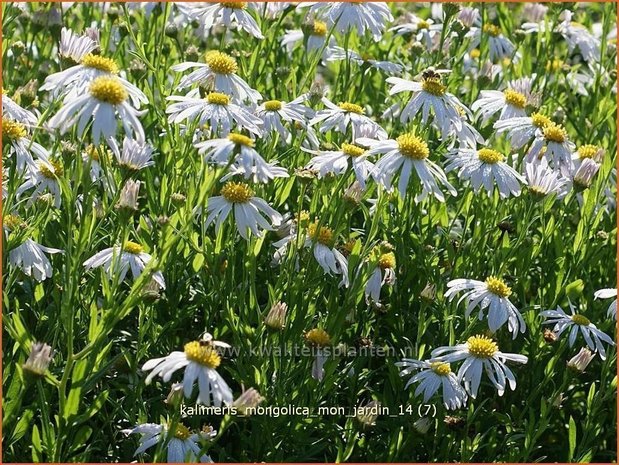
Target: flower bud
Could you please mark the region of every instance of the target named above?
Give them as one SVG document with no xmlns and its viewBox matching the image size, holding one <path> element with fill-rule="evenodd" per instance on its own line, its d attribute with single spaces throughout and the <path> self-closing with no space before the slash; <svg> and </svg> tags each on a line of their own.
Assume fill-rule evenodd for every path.
<svg viewBox="0 0 619 465">
<path fill-rule="evenodd" d="M 264 321 L 265 325 L 272 329 L 276 330 L 280 330 L 284 329 L 286 321 L 287 308 L 287 304 L 283 302 L 279 301 L 272 306 L 267 315 Z"/>
<path fill-rule="evenodd" d="M 39 342 L 35 342 L 32 346 L 29 357 L 23 365 L 23 369 L 37 376 L 44 376 L 52 360 L 54 354 L 52 348 L 47 344 Z"/>
<path fill-rule="evenodd" d="M 433 423 L 432 419 L 428 417 L 421 417 L 413 423 L 413 428 L 418 432 L 421 434 L 427 434 Z"/>
<path fill-rule="evenodd" d="M 583 373 L 587 367 L 594 357 L 594 356 L 590 350 L 586 348 L 582 348 L 579 352 L 567 362 L 567 367 L 579 373 Z"/>
<path fill-rule="evenodd" d="M 136 181 L 129 179 L 125 184 L 122 189 L 120 194 L 120 198 L 116 206 L 116 208 L 120 210 L 124 210 L 130 212 L 134 212 L 138 211 L 138 198 L 140 185 L 140 181 Z"/>
<path fill-rule="evenodd" d="M 253 388 L 251 388 L 245 391 L 234 401 L 232 405 L 240 414 L 244 416 L 248 416 L 252 414 L 254 409 L 262 402 L 264 401 L 264 398 L 260 395 L 258 391 Z"/>
<path fill-rule="evenodd" d="M 378 417 L 378 413 L 381 408 L 380 402 L 374 400 L 363 406 L 358 407 L 357 410 L 356 419 L 360 422 L 363 427 L 367 427 L 374 426 Z"/>
</svg>

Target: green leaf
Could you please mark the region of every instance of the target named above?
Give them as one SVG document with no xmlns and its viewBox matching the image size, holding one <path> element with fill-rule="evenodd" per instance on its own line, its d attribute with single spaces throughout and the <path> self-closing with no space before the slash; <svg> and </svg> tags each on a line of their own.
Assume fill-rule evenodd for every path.
<svg viewBox="0 0 619 465">
<path fill-rule="evenodd" d="M 576 448 L 577 430 L 575 422 L 572 416 L 570 416 L 569 425 L 569 448 L 567 461 L 570 462 L 573 460 L 574 452 Z"/>
</svg>

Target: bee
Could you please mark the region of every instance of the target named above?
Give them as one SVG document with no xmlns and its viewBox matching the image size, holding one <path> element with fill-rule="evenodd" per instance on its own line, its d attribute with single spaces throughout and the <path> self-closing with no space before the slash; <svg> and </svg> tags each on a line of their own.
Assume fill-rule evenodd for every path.
<svg viewBox="0 0 619 465">
<path fill-rule="evenodd" d="M 423 80 L 440 79 L 441 79 L 441 75 L 448 74 L 452 71 L 445 69 L 435 69 L 435 68 L 431 66 L 425 70 L 421 73 L 421 77 Z"/>
</svg>

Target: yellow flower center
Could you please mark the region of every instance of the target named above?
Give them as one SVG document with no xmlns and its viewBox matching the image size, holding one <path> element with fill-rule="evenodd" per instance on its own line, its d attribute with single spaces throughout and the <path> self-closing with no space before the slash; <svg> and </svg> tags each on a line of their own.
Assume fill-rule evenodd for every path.
<svg viewBox="0 0 619 465">
<path fill-rule="evenodd" d="M 398 144 L 399 150 L 402 155 L 417 160 L 423 160 L 429 156 L 429 148 L 425 141 L 416 136 L 412 133 L 408 133 L 399 136 L 396 140 Z"/>
<path fill-rule="evenodd" d="M 231 74 L 236 73 L 238 67 L 235 59 L 228 54 L 217 51 L 210 51 L 205 55 L 205 60 L 207 64 L 212 71 L 217 74 Z"/>
<path fill-rule="evenodd" d="M 38 165 L 41 175 L 48 179 L 55 179 L 63 175 L 64 170 L 59 160 L 49 160 L 49 164 L 41 161 Z"/>
<path fill-rule="evenodd" d="M 440 78 L 436 77 L 429 77 L 431 78 L 426 78 L 422 80 L 422 88 L 424 91 L 436 96 L 443 96 L 446 92 L 446 86 L 442 84 Z"/>
<path fill-rule="evenodd" d="M 482 52 L 478 49 L 476 48 L 470 51 L 470 55 L 471 59 L 477 59 L 480 57 L 481 53 Z"/>
<path fill-rule="evenodd" d="M 300 212 L 295 214 L 295 221 L 298 223 L 303 225 L 308 223 L 308 222 L 310 218 L 309 212 L 305 210 L 303 210 Z"/>
<path fill-rule="evenodd" d="M 483 32 L 493 37 L 497 37 L 501 32 L 500 28 L 498 26 L 490 24 L 484 24 L 483 28 Z"/>
<path fill-rule="evenodd" d="M 551 123 L 543 128 L 543 133 L 546 140 L 554 142 L 561 143 L 565 142 L 567 138 L 567 134 L 565 130 L 562 126 L 555 123 Z"/>
<path fill-rule="evenodd" d="M 546 65 L 546 71 L 553 72 L 560 70 L 563 67 L 564 63 L 563 61 L 557 58 L 552 59 L 554 60 L 549 61 Z"/>
<path fill-rule="evenodd" d="M 308 234 L 310 238 L 314 241 L 319 243 L 330 247 L 333 246 L 334 240 L 334 235 L 332 229 L 321 225 L 319 229 L 317 223 L 311 223 L 308 228 Z"/>
<path fill-rule="evenodd" d="M 341 149 L 343 153 L 351 157 L 358 157 L 362 155 L 366 152 L 366 150 L 360 147 L 353 144 L 343 143 Z"/>
<path fill-rule="evenodd" d="M 579 157 L 580 159 L 595 158 L 597 154 L 600 149 L 599 147 L 595 145 L 588 144 L 580 147 L 578 150 Z"/>
<path fill-rule="evenodd" d="M 485 148 L 478 151 L 478 158 L 485 163 L 491 164 L 495 164 L 504 160 L 504 156 L 499 152 L 495 150 Z"/>
<path fill-rule="evenodd" d="M 493 276 L 489 276 L 485 281 L 488 289 L 490 292 L 500 297 L 507 297 L 511 295 L 512 291 L 510 287 L 506 285 L 502 279 Z"/>
<path fill-rule="evenodd" d="M 3 143 L 21 139 L 27 135 L 26 127 L 21 123 L 2 117 L 2 135 Z"/>
<path fill-rule="evenodd" d="M 97 149 L 93 144 L 89 144 L 85 149 L 85 152 L 90 159 L 97 162 L 100 160 L 99 154 Z"/>
<path fill-rule="evenodd" d="M 143 247 L 139 244 L 135 242 L 131 241 L 127 241 L 124 246 L 123 249 L 124 251 L 134 255 L 138 255 L 143 252 Z"/>
<path fill-rule="evenodd" d="M 389 252 L 381 255 L 380 255 L 378 264 L 381 269 L 394 269 L 396 265 L 396 260 L 395 255 L 393 252 Z"/>
<path fill-rule="evenodd" d="M 320 328 L 314 328 L 314 329 L 307 331 L 304 336 L 307 343 L 314 346 L 319 347 L 323 347 L 331 345 L 331 340 L 329 335 L 324 329 Z"/>
<path fill-rule="evenodd" d="M 120 104 L 128 98 L 128 93 L 122 83 L 116 77 L 107 77 L 103 76 L 95 79 L 90 85 L 90 93 L 95 99 L 114 105 Z"/>
<path fill-rule="evenodd" d="M 470 354 L 477 358 L 491 358 L 498 350 L 498 345 L 489 338 L 485 336 L 480 335 L 476 335 L 469 338 L 467 341 L 468 350 Z"/>
<path fill-rule="evenodd" d="M 82 58 L 81 63 L 84 67 L 92 68 L 103 71 L 113 74 L 118 74 L 119 69 L 115 61 L 112 59 L 89 53 Z"/>
<path fill-rule="evenodd" d="M 231 182 L 227 182 L 221 190 L 221 194 L 228 202 L 235 203 L 246 203 L 252 198 L 254 194 L 251 188 L 247 184 L 243 183 Z"/>
<path fill-rule="evenodd" d="M 237 145 L 242 145 L 250 147 L 253 147 L 253 141 L 251 138 L 241 134 L 235 133 L 231 133 L 228 135 L 228 139 Z"/>
<path fill-rule="evenodd" d="M 23 226 L 24 222 L 22 220 L 18 215 L 14 214 L 10 214 L 3 217 L 3 225 L 9 229 L 10 230 L 14 230 L 19 228 Z"/>
<path fill-rule="evenodd" d="M 248 6 L 246 2 L 221 2 L 220 4 L 224 7 L 226 8 L 237 9 L 244 9 Z"/>
<path fill-rule="evenodd" d="M 576 314 L 571 317 L 573 322 L 578 325 L 584 326 L 588 326 L 590 324 L 590 320 L 584 316 L 579 314 Z"/>
<path fill-rule="evenodd" d="M 175 430 L 174 437 L 181 440 L 185 440 L 189 438 L 191 435 L 190 429 L 181 423 L 178 423 Z"/>
<path fill-rule="evenodd" d="M 522 109 L 526 106 L 526 98 L 523 94 L 513 90 L 514 89 L 508 89 L 503 92 L 505 99 L 506 103 L 517 108 Z"/>
<path fill-rule="evenodd" d="M 269 100 L 264 103 L 265 110 L 270 111 L 276 111 L 281 110 L 282 106 L 282 102 L 278 100 Z"/>
<path fill-rule="evenodd" d="M 327 33 L 327 26 L 325 22 L 319 21 L 314 21 L 313 28 L 313 34 L 311 35 L 318 36 L 325 36 Z"/>
<path fill-rule="evenodd" d="M 531 116 L 532 121 L 533 125 L 540 128 L 544 128 L 553 122 L 546 116 L 540 113 L 533 113 Z"/>
<path fill-rule="evenodd" d="M 422 20 L 418 22 L 417 27 L 418 30 L 427 29 L 431 28 L 430 27 L 430 23 L 429 22 L 425 20 Z"/>
<path fill-rule="evenodd" d="M 535 186 L 531 185 L 528 188 L 528 189 L 530 193 L 536 196 L 543 197 L 547 194 L 547 191 L 543 188 L 539 186 Z"/>
<path fill-rule="evenodd" d="M 446 376 L 450 374 L 451 372 L 450 365 L 449 363 L 441 362 L 432 362 L 431 364 L 431 368 L 434 372 L 440 376 Z"/>
<path fill-rule="evenodd" d="M 340 109 L 341 109 L 347 112 L 359 114 L 363 114 L 364 113 L 364 109 L 360 106 L 359 105 L 347 102 L 340 102 L 338 105 Z"/>
<path fill-rule="evenodd" d="M 201 365 L 214 369 L 218 367 L 221 362 L 221 358 L 214 347 L 210 345 L 206 345 L 198 341 L 193 341 L 185 344 L 184 349 L 187 359 L 195 362 Z"/>
<path fill-rule="evenodd" d="M 212 104 L 225 106 L 229 104 L 230 100 L 229 96 L 225 94 L 216 92 L 213 92 L 208 94 L 207 99 L 208 103 Z"/>
</svg>

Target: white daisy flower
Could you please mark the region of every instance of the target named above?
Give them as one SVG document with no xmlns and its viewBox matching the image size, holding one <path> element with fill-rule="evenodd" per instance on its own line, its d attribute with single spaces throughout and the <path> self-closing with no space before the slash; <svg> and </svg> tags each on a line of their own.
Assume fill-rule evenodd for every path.
<svg viewBox="0 0 619 465">
<path fill-rule="evenodd" d="M 207 228 L 214 220 L 217 232 L 232 210 L 233 211 L 235 224 L 239 233 L 245 240 L 249 240 L 250 233 L 260 238 L 262 234 L 261 229 L 270 231 L 281 224 L 282 216 L 259 197 L 255 197 L 252 189 L 245 183 L 228 182 L 222 187 L 220 196 L 209 198 L 206 210 L 208 214 L 205 224 Z"/>
<path fill-rule="evenodd" d="M 145 142 L 139 142 L 133 139 L 125 137 L 123 144 L 122 152 L 115 153 L 118 164 L 122 167 L 132 171 L 137 171 L 153 165 L 155 164 L 152 156 L 154 148 L 149 144 Z"/>
<path fill-rule="evenodd" d="M 461 111 L 470 112 L 455 96 L 447 92 L 446 86 L 442 84 L 440 76 L 434 73 L 430 76 L 424 76 L 421 82 L 412 81 L 394 77 L 390 77 L 386 81 L 393 86 L 389 93 L 393 95 L 402 92 L 412 92 L 413 96 L 402 110 L 400 114 L 400 121 L 404 124 L 414 119 L 421 110 L 423 123 L 427 125 L 431 110 L 434 115 L 434 121 L 440 129 L 443 139 L 447 138 L 452 127 L 460 131 L 462 124 Z"/>
<path fill-rule="evenodd" d="M 249 137 L 235 133 L 230 133 L 227 138 L 214 139 L 201 142 L 195 145 L 201 155 L 204 155 L 205 162 L 212 162 L 222 166 L 226 166 L 230 163 L 232 155 L 233 157 L 230 173 L 223 181 L 234 175 L 239 174 L 243 175 L 247 179 L 252 178 L 254 182 L 266 183 L 276 177 L 289 177 L 288 173 L 286 169 L 278 166 L 274 163 L 268 163 L 262 157 L 254 148 L 254 140 Z"/>
<path fill-rule="evenodd" d="M 126 87 L 119 78 L 102 76 L 97 78 L 89 84 L 88 91 L 65 104 L 48 123 L 51 128 L 58 128 L 61 134 L 66 133 L 77 122 L 77 134 L 80 138 L 92 117 L 91 135 L 94 144 L 98 145 L 102 135 L 113 151 L 118 152 L 117 144 L 114 138 L 118 127 L 117 115 L 127 135 L 133 134 L 135 139 L 141 142 L 145 140 L 144 131 L 138 117 L 141 113 L 129 103 L 129 97 L 135 102 L 148 103 L 142 93 L 135 93 L 135 87 Z"/>
<path fill-rule="evenodd" d="M 495 122 L 493 127 L 499 134 L 506 132 L 511 145 L 514 150 L 518 150 L 524 146 L 534 138 L 538 129 L 542 129 L 552 123 L 551 119 L 540 113 L 534 113 L 530 116 L 514 117 L 507 119 L 501 118 Z"/>
<path fill-rule="evenodd" d="M 470 7 L 462 7 L 459 12 L 457 18 L 462 24 L 469 28 L 477 24 L 481 24 L 481 15 L 480 11 L 476 8 Z"/>
<path fill-rule="evenodd" d="M 520 183 L 526 183 L 525 178 L 505 162 L 505 156 L 496 150 L 485 148 L 478 150 L 466 148 L 460 148 L 447 154 L 449 161 L 444 171 L 449 172 L 457 168 L 459 178 L 469 180 L 475 192 L 478 192 L 483 185 L 490 197 L 493 192 L 495 182 L 502 198 L 506 198 L 511 195 L 515 196 L 519 196 L 521 192 L 521 188 Z"/>
<path fill-rule="evenodd" d="M 543 20 L 548 10 L 548 7 L 540 3 L 526 3 L 523 7 L 523 17 L 529 22 L 535 22 L 539 23 Z"/>
<path fill-rule="evenodd" d="M 242 107 L 231 102 L 228 95 L 217 92 L 211 92 L 204 98 L 200 98 L 177 96 L 168 97 L 167 100 L 176 102 L 167 107 L 166 112 L 169 116 L 169 122 L 178 124 L 186 120 L 207 128 L 203 130 L 208 138 L 213 135 L 225 138 L 231 131 L 234 124 L 238 131 L 244 129 L 256 135 L 262 135 L 261 120 Z"/>
<path fill-rule="evenodd" d="M 48 278 L 52 277 L 53 271 L 52 265 L 45 254 L 51 254 L 62 253 L 62 250 L 44 246 L 27 237 L 21 244 L 9 251 L 8 256 L 8 261 L 11 266 L 18 267 L 25 274 L 40 282 Z M 3 219 L 3 228 L 9 233 L 17 228 L 22 224 L 22 220 L 16 215 L 6 215 Z"/>
<path fill-rule="evenodd" d="M 301 128 L 306 128 L 307 124 L 307 118 L 313 116 L 313 110 L 302 104 L 306 99 L 306 95 L 302 95 L 290 102 L 286 102 L 278 100 L 270 100 L 263 103 L 256 108 L 255 114 L 261 121 L 267 138 L 271 136 L 275 133 L 279 134 L 282 143 L 290 143 L 292 135 L 290 131 L 286 126 L 291 125 L 297 125 Z"/>
<path fill-rule="evenodd" d="M 3 87 L 1 96 L 2 104 L 2 115 L 4 120 L 4 118 L 29 126 L 35 126 L 38 121 L 38 117 L 30 111 L 23 108 L 12 100 L 7 94 L 5 89 Z"/>
<path fill-rule="evenodd" d="M 590 159 L 598 163 L 602 163 L 604 156 L 604 149 L 598 146 L 590 144 L 586 144 L 579 147 L 572 155 L 572 160 L 575 167 L 578 168 L 586 159 Z"/>
<path fill-rule="evenodd" d="M 87 55 L 99 48 L 99 44 L 90 37 L 86 35 L 79 36 L 70 29 L 63 27 L 61 31 L 61 37 L 59 47 L 59 53 L 61 57 L 67 58 L 78 64 L 86 55 Z"/>
<path fill-rule="evenodd" d="M 259 12 L 262 16 L 267 18 L 274 19 L 280 16 L 282 12 L 288 8 L 292 4 L 289 2 L 252 2 L 248 3 L 253 7 L 255 11 Z"/>
<path fill-rule="evenodd" d="M 366 181 L 375 165 L 368 160 L 368 151 L 363 148 L 353 144 L 343 143 L 339 151 L 321 151 L 305 150 L 308 152 L 316 155 L 308 163 L 305 167 L 305 169 L 317 171 L 319 179 L 329 174 L 338 176 L 343 174 L 348 171 L 350 161 L 356 179 L 364 190 Z"/>
<path fill-rule="evenodd" d="M 183 391 L 186 398 L 191 397 L 196 381 L 198 382 L 199 390 L 197 402 L 208 406 L 212 403 L 216 408 L 223 404 L 230 405 L 233 401 L 232 391 L 224 379 L 215 369 L 221 364 L 221 357 L 216 347 L 230 348 L 229 345 L 221 342 L 208 339 L 209 333 L 206 338 L 185 344 L 183 352 L 175 351 L 165 357 L 148 360 L 143 366 L 142 371 L 151 371 L 146 380 L 146 385 L 150 383 L 155 376 L 159 376 L 167 383 L 178 369 L 183 369 Z"/>
<path fill-rule="evenodd" d="M 512 56 L 515 50 L 514 44 L 504 36 L 500 28 L 495 25 L 486 23 L 481 27 L 472 27 L 464 37 L 471 38 L 469 49 L 474 49 L 479 47 L 483 35 L 487 35 L 487 42 L 489 50 L 489 57 L 490 61 L 495 62 L 504 58 L 508 58 Z"/>
<path fill-rule="evenodd" d="M 601 54 L 600 48 L 601 44 L 600 40 L 593 35 L 585 26 L 576 22 L 572 21 L 573 16 L 573 12 L 565 9 L 561 14 L 562 22 L 558 25 L 558 30 L 567 42 L 570 54 L 574 49 L 578 48 L 586 62 L 599 62 Z"/>
<path fill-rule="evenodd" d="M 339 286 L 349 287 L 348 268 L 348 263 L 344 255 L 335 248 L 335 242 L 334 231 L 328 227 L 323 225 L 319 225 L 317 221 L 308 226 L 304 247 L 312 249 L 315 258 L 326 274 L 333 274 L 342 276 Z"/>
<path fill-rule="evenodd" d="M 562 126 L 551 122 L 542 128 L 538 128 L 535 134 L 535 138 L 526 157 L 526 162 L 531 163 L 537 162 L 543 155 L 549 160 L 549 164 L 556 170 L 560 170 L 561 174 L 565 177 L 569 177 L 573 167 L 572 154 L 575 150 L 575 146 L 569 139 L 566 131 Z"/>
<path fill-rule="evenodd" d="M 88 54 L 80 59 L 80 64 L 69 68 L 65 70 L 51 75 L 46 78 L 41 90 L 51 91 L 53 96 L 64 96 L 64 103 L 71 102 L 88 93 L 90 89 L 91 84 L 100 77 L 109 78 L 113 78 L 119 81 L 123 88 L 125 88 L 135 107 L 141 102 L 147 103 L 147 99 L 142 91 L 125 79 L 119 76 L 119 68 L 115 61 L 109 58 L 91 54 Z"/>
<path fill-rule="evenodd" d="M 9 262 L 12 266 L 20 268 L 25 274 L 40 282 L 52 276 L 53 270 L 50 261 L 44 254 L 46 253 L 50 254 L 61 253 L 62 250 L 43 246 L 31 239 L 26 239 L 22 244 L 9 251 Z"/>
<path fill-rule="evenodd" d="M 471 106 L 472 111 L 476 112 L 479 111 L 483 118 L 483 124 L 486 124 L 496 113 L 500 112 L 499 120 L 504 120 L 512 118 L 526 117 L 525 107 L 527 103 L 527 99 L 525 95 L 511 88 L 509 88 L 504 91 L 486 90 L 482 90 L 479 97 Z"/>
<path fill-rule="evenodd" d="M 568 180 L 562 177 L 559 172 L 551 169 L 545 159 L 541 159 L 539 163 L 525 163 L 525 171 L 528 190 L 531 194 L 542 197 L 553 194 L 556 194 L 559 199 L 564 197 L 569 191 Z"/>
<path fill-rule="evenodd" d="M 396 280 L 395 268 L 396 264 L 395 254 L 391 250 L 391 248 L 384 249 L 386 248 L 380 246 L 376 248 L 377 256 L 377 260 L 376 265 L 371 273 L 364 290 L 366 301 L 379 302 L 380 300 L 380 293 L 383 285 L 393 285 Z"/>
<path fill-rule="evenodd" d="M 50 193 L 54 200 L 54 207 L 59 208 L 62 200 L 61 189 L 58 178 L 63 175 L 64 170 L 61 164 L 55 160 L 48 161 L 44 160 L 39 160 L 32 168 L 27 170 L 23 185 L 19 186 L 16 192 L 18 198 L 25 192 L 33 188 L 35 189 L 30 195 L 27 206 L 32 205 L 35 200 L 41 195 L 46 192 Z"/>
<path fill-rule="evenodd" d="M 506 322 L 514 340 L 519 333 L 525 333 L 526 325 L 522 316 L 518 310 L 508 299 L 512 292 L 502 279 L 490 276 L 484 282 L 471 279 L 457 279 L 447 282 L 448 291 L 444 294 L 451 302 L 456 294 L 462 291 L 466 291 L 459 300 L 458 304 L 464 300 L 467 305 L 464 315 L 468 318 L 475 307 L 479 307 L 479 320 L 484 319 L 484 309 L 488 309 L 487 319 L 490 331 L 494 333 Z"/>
<path fill-rule="evenodd" d="M 312 349 L 315 353 L 314 360 L 312 366 L 312 378 L 313 378 L 321 382 L 324 377 L 324 370 L 323 368 L 325 363 L 329 358 L 323 349 L 331 346 L 332 344 L 329 334 L 323 328 L 314 328 L 304 333 L 304 338 L 306 342 Z"/>
<path fill-rule="evenodd" d="M 394 177 L 398 175 L 398 189 L 402 198 L 405 198 L 413 169 L 421 182 L 422 191 L 414 197 L 416 202 L 420 202 L 426 198 L 428 194 L 435 196 L 440 201 L 446 201 L 439 185 L 442 185 L 452 196 L 457 194 L 455 188 L 449 183 L 445 174 L 439 166 L 428 158 L 430 153 L 427 143 L 413 133 L 406 133 L 393 140 L 378 141 L 362 138 L 357 141 L 362 144 L 369 146 L 368 155 L 380 153 L 384 155 L 376 163 L 372 172 L 372 176 L 387 189 L 391 190 Z"/>
<path fill-rule="evenodd" d="M 412 13 L 407 13 L 405 17 L 407 21 L 390 28 L 389 30 L 400 36 L 409 34 L 414 35 L 416 41 L 424 44 L 427 50 L 433 50 L 435 47 L 436 39 L 439 38 L 443 29 L 443 24 L 435 22 L 432 18 L 424 19 Z"/>
<path fill-rule="evenodd" d="M 137 279 L 152 259 L 151 255 L 145 252 L 143 247 L 139 244 L 128 240 L 122 248 L 117 246 L 104 249 L 85 261 L 83 264 L 87 271 L 93 268 L 102 267 L 111 279 L 117 274 L 119 282 L 123 282 L 130 269 L 134 280 Z M 166 288 L 165 281 L 161 272 L 156 270 L 151 276 L 162 289 Z"/>
<path fill-rule="evenodd" d="M 30 139 L 25 125 L 23 123 L 2 117 L 2 131 L 3 149 L 8 148 L 8 156 L 15 155 L 15 167 L 18 172 L 22 173 L 27 169 L 32 169 L 36 168 L 35 156 L 39 160 L 48 161 L 49 157 L 49 153 L 44 147 Z"/>
<path fill-rule="evenodd" d="M 328 49 L 328 56 L 324 59 L 330 62 L 343 60 L 350 61 L 360 66 L 367 64 L 372 67 L 390 74 L 400 74 L 404 70 L 404 66 L 400 64 L 384 60 L 377 60 L 368 54 L 361 54 L 352 50 L 347 50 L 338 46 L 330 46 Z"/>
<path fill-rule="evenodd" d="M 516 387 L 516 379 L 512 371 L 504 362 L 509 361 L 524 364 L 528 362 L 528 357 L 518 354 L 500 352 L 496 342 L 485 336 L 478 335 L 468 338 L 466 343 L 453 346 L 446 346 L 435 349 L 431 354 L 435 361 L 451 363 L 463 360 L 457 375 L 459 382 L 464 381 L 464 388 L 471 398 L 476 398 L 481 380 L 482 372 L 485 371 L 490 381 L 496 387 L 499 397 L 503 395 L 507 386 L 514 391 Z"/>
<path fill-rule="evenodd" d="M 310 121 L 310 125 L 314 125 L 318 123 L 322 123 L 319 129 L 322 134 L 332 129 L 346 135 L 347 127 L 351 127 L 353 141 L 361 137 L 367 137 L 375 139 L 387 139 L 387 132 L 379 125 L 371 119 L 364 115 L 365 111 L 362 107 L 356 104 L 347 102 L 342 102 L 338 105 L 336 105 L 324 96 L 321 100 L 327 108 L 318 112 Z"/>
<path fill-rule="evenodd" d="M 419 383 L 415 391 L 415 397 L 423 393 L 423 402 L 427 403 L 436 392 L 442 387 L 442 391 L 443 403 L 447 409 L 452 410 L 466 406 L 467 396 L 458 379 L 452 371 L 449 363 L 441 362 L 430 360 L 423 361 L 404 358 L 402 362 L 396 362 L 395 365 L 403 368 L 399 376 L 408 376 L 415 370 L 422 370 L 407 381 L 405 389 L 414 383 Z"/>
<path fill-rule="evenodd" d="M 102 178 L 103 173 L 103 168 L 100 161 L 100 152 L 94 145 L 90 144 L 91 145 L 86 146 L 82 153 L 82 158 L 85 167 L 89 167 L 89 172 L 90 178 L 93 183 L 97 181 Z M 103 153 L 106 155 L 109 153 L 103 149 Z"/>
<path fill-rule="evenodd" d="M 599 353 L 602 359 L 606 360 L 606 353 L 602 341 L 610 345 L 615 345 L 614 341 L 607 335 L 601 331 L 586 317 L 575 312 L 574 306 L 570 303 L 570 309 L 571 315 L 566 314 L 559 305 L 556 310 L 547 310 L 540 313 L 546 320 L 542 324 L 554 324 L 553 332 L 559 337 L 565 330 L 569 330 L 568 344 L 571 348 L 575 343 L 578 332 L 580 332 L 591 350 Z"/>
<path fill-rule="evenodd" d="M 607 315 L 609 317 L 611 317 L 616 320 L 617 318 L 617 288 L 607 288 L 596 291 L 594 295 L 595 299 L 605 299 L 614 298 L 613 302 L 612 302 L 608 308 Z"/>
<path fill-rule="evenodd" d="M 329 50 L 328 46 L 335 43 L 334 38 L 330 36 L 328 45 L 326 36 L 328 32 L 327 23 L 316 20 L 305 29 L 286 30 L 280 44 L 287 49 L 290 54 L 297 46 L 305 43 L 305 39 L 307 36 L 306 49 L 307 54 L 311 54 L 317 51 L 324 50 L 322 58 L 324 59 L 328 58 Z"/>
<path fill-rule="evenodd" d="M 202 434 L 191 433 L 190 429 L 181 423 L 177 423 L 174 432 L 170 431 L 168 426 L 158 424 L 146 423 L 137 426 L 133 428 L 122 430 L 124 434 L 140 434 L 140 444 L 133 456 L 143 453 L 148 449 L 160 443 L 164 443 L 169 438 L 167 445 L 167 463 L 189 463 L 198 461 L 202 463 L 213 463 L 212 459 L 206 454 L 201 454 L 201 448 L 199 441 L 203 438 Z"/>
<path fill-rule="evenodd" d="M 297 8 L 301 8 L 306 6 L 310 6 L 310 13 L 316 13 L 320 19 L 326 19 L 330 25 L 335 25 L 335 30 L 341 33 L 345 33 L 354 28 L 360 36 L 364 35 L 367 30 L 371 33 L 375 41 L 379 41 L 387 23 L 393 21 L 393 17 L 387 4 L 383 2 L 301 2 Z"/>
<path fill-rule="evenodd" d="M 236 60 L 228 54 L 217 51 L 208 51 L 205 56 L 205 63 L 191 62 L 185 62 L 172 66 L 172 71 L 181 72 L 193 68 L 198 68 L 182 78 L 177 88 L 182 89 L 197 84 L 221 93 L 232 96 L 239 104 L 247 100 L 254 104 L 263 98 L 260 93 L 249 86 L 245 81 L 235 74 L 238 70 L 238 66 Z"/>
<path fill-rule="evenodd" d="M 205 30 L 209 30 L 214 26 L 222 26 L 231 29 L 239 29 L 244 30 L 253 36 L 260 39 L 264 38 L 256 21 L 247 11 L 247 6 L 254 8 L 254 4 L 245 2 L 235 2 L 206 3 L 205 5 L 191 6 L 191 17 L 201 22 Z"/>
</svg>

